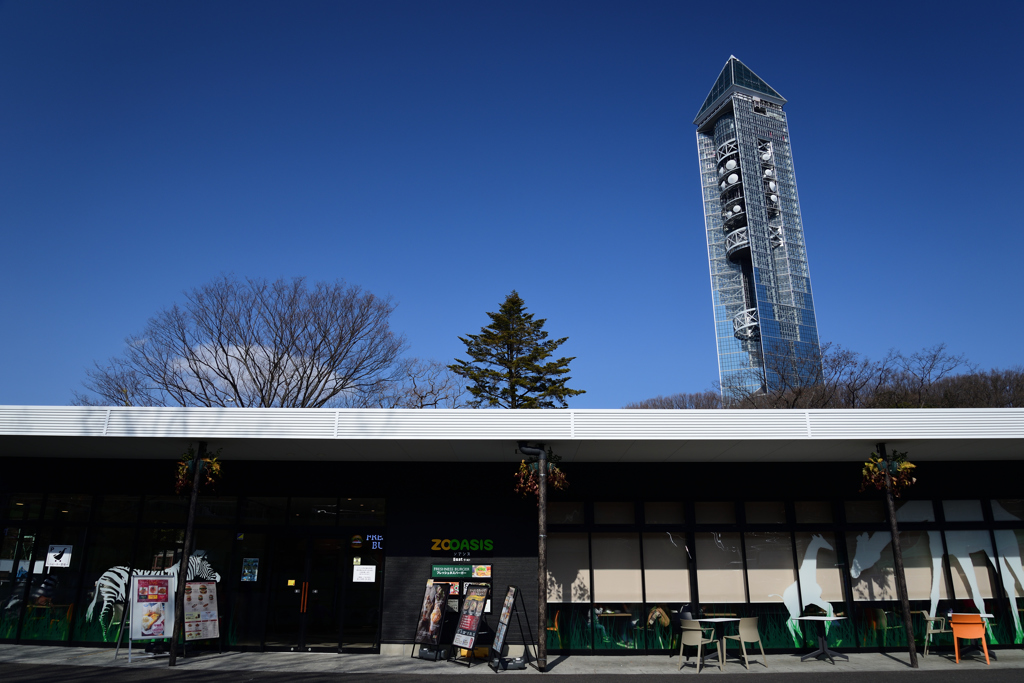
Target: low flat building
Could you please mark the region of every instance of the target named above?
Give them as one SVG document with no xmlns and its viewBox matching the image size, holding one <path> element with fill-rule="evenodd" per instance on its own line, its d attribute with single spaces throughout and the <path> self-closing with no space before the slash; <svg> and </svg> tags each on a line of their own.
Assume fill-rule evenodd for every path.
<svg viewBox="0 0 1024 683">
<path fill-rule="evenodd" d="M 766 648 L 789 651 L 814 646 L 815 634 L 793 618 L 812 608 L 846 618 L 829 627 L 832 647 L 851 650 L 906 646 L 898 611 L 888 524 L 880 491 L 860 491 L 861 465 L 879 445 L 909 453 L 919 480 L 896 504 L 912 610 L 944 615 L 950 610 L 988 612 L 990 644 L 1021 644 L 1024 601 L 1024 409 L 713 411 L 575 410 L 546 411 L 121 408 L 2 406 L 0 415 L 0 642 L 113 645 L 123 619 L 126 575 L 165 572 L 180 561 L 189 498 L 173 491 L 178 459 L 201 442 L 223 462 L 223 476 L 213 489 L 201 488 L 196 519 L 196 566 L 215 578 L 222 645 L 233 649 L 411 653 L 427 581 L 445 582 L 454 602 L 472 581 L 491 584 L 493 598 L 483 615 L 492 628 L 509 585 L 520 587 L 532 635 L 541 631 L 551 653 L 663 652 L 679 648 L 671 620 L 683 604 L 710 614 L 756 616 Z M 523 441 L 552 448 L 570 484 L 550 497 L 547 624 L 536 624 L 537 505 L 513 491 Z M 509 642 L 522 643 L 518 627 L 511 628 Z"/>
</svg>

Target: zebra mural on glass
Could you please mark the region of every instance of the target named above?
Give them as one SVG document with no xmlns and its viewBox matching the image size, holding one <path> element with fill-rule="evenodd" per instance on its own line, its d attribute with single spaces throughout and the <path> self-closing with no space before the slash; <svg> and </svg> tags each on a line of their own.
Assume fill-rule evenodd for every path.
<svg viewBox="0 0 1024 683">
<path fill-rule="evenodd" d="M 119 603 L 125 603 L 132 576 L 143 576 L 164 575 L 172 578 L 172 584 L 176 582 L 180 568 L 180 562 L 163 571 L 134 569 L 129 572 L 128 566 L 115 566 L 103 573 L 96 582 L 92 601 L 87 608 L 85 620 L 93 621 L 97 603 L 101 603 L 98 618 L 102 630 L 104 642 L 108 641 L 108 631 L 112 621 L 115 605 Z M 202 580 L 219 582 L 221 578 L 206 558 L 204 552 L 196 552 L 189 558 L 186 574 L 186 581 Z"/>
</svg>

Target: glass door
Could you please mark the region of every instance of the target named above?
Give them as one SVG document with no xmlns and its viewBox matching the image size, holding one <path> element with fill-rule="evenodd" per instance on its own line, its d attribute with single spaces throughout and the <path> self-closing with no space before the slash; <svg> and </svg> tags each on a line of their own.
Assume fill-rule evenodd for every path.
<svg viewBox="0 0 1024 683">
<path fill-rule="evenodd" d="M 343 548 L 344 557 L 339 584 L 341 588 L 343 609 L 341 644 L 342 652 L 379 652 L 379 634 L 381 595 L 383 580 L 384 556 L 383 543 L 372 536 L 367 537 L 354 533 L 346 538 Z"/>
</svg>

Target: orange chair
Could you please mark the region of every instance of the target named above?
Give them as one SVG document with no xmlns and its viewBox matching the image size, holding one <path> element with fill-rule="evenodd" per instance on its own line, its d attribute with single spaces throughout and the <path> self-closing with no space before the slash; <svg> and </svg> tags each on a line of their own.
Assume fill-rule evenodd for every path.
<svg viewBox="0 0 1024 683">
<path fill-rule="evenodd" d="M 951 618 L 951 623 L 954 641 L 956 662 L 959 663 L 959 640 L 964 639 L 971 640 L 980 638 L 982 643 L 987 665 L 990 665 L 989 657 L 985 637 L 985 626 L 980 615 L 958 615 L 954 614 Z"/>
<path fill-rule="evenodd" d="M 554 631 L 557 637 L 559 645 L 559 649 L 562 649 L 562 641 L 560 632 L 559 627 L 559 620 L 560 610 L 556 610 L 554 621 L 554 625 L 546 628 L 547 631 Z"/>
</svg>

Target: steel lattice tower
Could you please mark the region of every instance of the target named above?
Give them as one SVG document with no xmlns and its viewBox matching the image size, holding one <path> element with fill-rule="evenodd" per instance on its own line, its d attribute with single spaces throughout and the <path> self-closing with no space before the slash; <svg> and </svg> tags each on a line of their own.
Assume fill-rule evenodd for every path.
<svg viewBox="0 0 1024 683">
<path fill-rule="evenodd" d="M 722 392 L 724 397 L 818 382 L 822 367 L 803 229 L 787 121 L 783 108 L 786 100 L 735 57 L 731 55 L 695 118 Z"/>
</svg>

